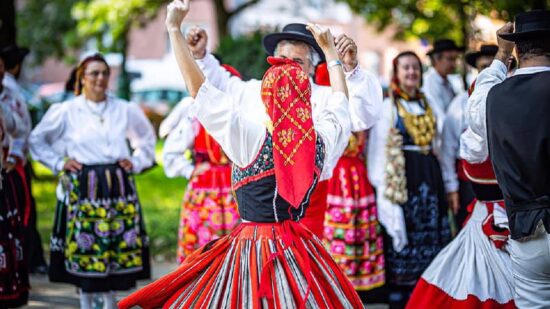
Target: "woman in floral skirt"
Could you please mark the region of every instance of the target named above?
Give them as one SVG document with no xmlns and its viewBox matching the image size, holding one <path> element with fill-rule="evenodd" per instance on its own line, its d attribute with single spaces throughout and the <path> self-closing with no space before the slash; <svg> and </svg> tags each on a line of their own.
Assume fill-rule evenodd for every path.
<svg viewBox="0 0 550 309">
<path fill-rule="evenodd" d="M 81 308 L 91 308 L 94 293 L 101 293 L 105 308 L 116 308 L 115 291 L 134 288 L 138 279 L 150 278 L 148 243 L 141 207 L 132 174 L 140 172 L 153 165 L 156 138 L 152 126 L 138 106 L 116 98 L 107 93 L 110 69 L 103 56 L 96 54 L 84 59 L 78 67 L 75 91 L 76 97 L 65 102 L 52 105 L 43 118 L 31 134 L 30 140 L 31 152 L 34 158 L 47 166 L 55 173 L 62 173 L 57 191 L 58 200 L 51 242 L 51 263 L 49 275 L 51 281 L 75 284 L 80 290 Z M 53 145 L 63 143 L 64 153 L 59 153 Z"/>
</svg>

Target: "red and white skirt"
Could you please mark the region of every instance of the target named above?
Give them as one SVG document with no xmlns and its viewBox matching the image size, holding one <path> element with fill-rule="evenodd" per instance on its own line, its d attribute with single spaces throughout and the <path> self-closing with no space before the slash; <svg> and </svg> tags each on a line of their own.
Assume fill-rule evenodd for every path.
<svg viewBox="0 0 550 309">
<path fill-rule="evenodd" d="M 359 158 L 344 156 L 339 161 L 329 182 L 327 199 L 328 203 L 328 208 L 325 216 L 324 239 L 331 254 L 351 281 L 356 290 L 369 290 L 385 284 L 385 264 L 383 252 L 383 240 L 377 215 L 375 194 L 372 187 L 368 180 L 365 162 Z"/>
<path fill-rule="evenodd" d="M 310 308 L 364 308 L 352 285 L 324 247 L 321 241 L 300 223 L 289 221 L 278 223 L 242 223 L 232 233 L 209 244 L 189 255 L 176 270 L 141 289 L 121 301 L 118 306 L 123 309 L 138 305 L 145 308 L 298 308 L 304 305 Z"/>
<path fill-rule="evenodd" d="M 454 240 L 440 252 L 423 274 L 417 284 L 407 305 L 407 309 L 418 308 L 436 308 L 469 309 L 476 308 L 481 309 L 516 308 L 513 299 L 514 294 L 511 258 L 507 252 L 496 248 L 494 244 L 482 230 L 482 226 L 488 215 L 488 208 L 485 202 L 477 201 L 470 219 Z"/>
<path fill-rule="evenodd" d="M 178 240 L 177 259 L 180 264 L 187 255 L 211 241 L 228 234 L 237 224 L 239 220 L 237 205 L 232 194 L 231 187 L 231 169 L 230 165 L 214 165 L 202 174 L 194 177 L 189 181 L 184 197 L 180 217 L 180 222 L 178 232 Z"/>
</svg>

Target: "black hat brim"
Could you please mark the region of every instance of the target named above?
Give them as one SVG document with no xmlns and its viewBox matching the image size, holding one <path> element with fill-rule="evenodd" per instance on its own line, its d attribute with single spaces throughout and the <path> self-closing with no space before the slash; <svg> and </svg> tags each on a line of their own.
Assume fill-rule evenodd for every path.
<svg viewBox="0 0 550 309">
<path fill-rule="evenodd" d="M 291 40 L 300 41 L 306 43 L 314 48 L 319 55 L 321 61 L 325 61 L 325 56 L 322 50 L 317 43 L 313 37 L 307 36 L 301 33 L 295 32 L 281 32 L 268 34 L 263 38 L 263 46 L 268 55 L 273 56 L 276 47 L 279 42 L 283 40 Z"/>
<path fill-rule="evenodd" d="M 438 53 L 446 51 L 452 51 L 465 52 L 465 47 L 448 47 L 450 48 L 433 49 L 426 53 L 428 54 L 425 55 L 430 56 L 435 53 Z"/>
<path fill-rule="evenodd" d="M 465 55 L 465 59 L 466 63 L 475 68 L 476 66 L 477 59 L 482 56 L 493 56 L 493 58 L 496 54 L 496 51 L 495 53 L 489 52 L 485 52 L 477 51 L 479 52 L 475 52 L 469 53 Z"/>
<path fill-rule="evenodd" d="M 515 33 L 507 34 L 499 34 L 500 37 L 505 40 L 513 42 L 525 41 L 526 40 L 532 39 L 535 37 L 545 36 L 549 36 L 550 34 L 550 30 L 544 30 L 540 29 L 542 30 L 536 30 L 524 32 Z"/>
</svg>

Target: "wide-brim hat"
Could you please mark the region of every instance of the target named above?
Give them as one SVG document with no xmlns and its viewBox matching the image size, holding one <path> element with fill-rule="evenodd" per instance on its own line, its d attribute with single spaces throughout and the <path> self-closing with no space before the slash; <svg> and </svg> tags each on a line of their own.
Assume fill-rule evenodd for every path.
<svg viewBox="0 0 550 309">
<path fill-rule="evenodd" d="M 535 10 L 529 12 L 518 14 L 515 18 L 515 32 L 510 34 L 500 34 L 499 36 L 503 39 L 514 42 L 527 40 L 536 37 L 546 37 L 550 36 L 550 11 L 546 10 Z"/>
<path fill-rule="evenodd" d="M 20 47 L 14 44 L 11 45 L 8 45 L 2 48 L 1 48 L 0 52 L 2 55 L 2 57 L 6 63 L 6 65 L 11 66 L 7 64 L 8 62 L 12 65 L 21 63 L 24 59 L 29 53 L 30 51 L 28 48 L 24 47 Z"/>
<path fill-rule="evenodd" d="M 455 51 L 464 52 L 466 48 L 458 46 L 457 46 L 455 42 L 453 40 L 447 39 L 441 39 L 434 42 L 432 50 L 428 51 L 427 55 L 429 56 L 435 53 L 438 53 L 446 51 Z"/>
<path fill-rule="evenodd" d="M 479 51 L 467 53 L 465 56 L 465 60 L 470 66 L 475 67 L 476 67 L 476 62 L 479 57 L 484 56 L 489 56 L 493 57 L 497 54 L 498 50 L 498 46 L 496 45 L 482 45 Z"/>
<path fill-rule="evenodd" d="M 319 54 L 321 61 L 324 61 L 325 57 L 323 52 L 317 43 L 310 31 L 306 29 L 306 25 L 299 23 L 292 23 L 287 25 L 283 28 L 281 32 L 274 33 L 268 34 L 263 38 L 263 45 L 265 50 L 269 55 L 273 56 L 276 47 L 279 42 L 283 40 L 294 40 L 303 42 L 313 47 L 315 51 Z"/>
</svg>

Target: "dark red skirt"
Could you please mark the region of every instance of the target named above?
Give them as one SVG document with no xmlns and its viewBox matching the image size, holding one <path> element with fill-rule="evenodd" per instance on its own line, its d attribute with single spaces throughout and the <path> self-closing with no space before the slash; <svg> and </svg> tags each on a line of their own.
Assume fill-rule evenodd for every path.
<svg viewBox="0 0 550 309">
<path fill-rule="evenodd" d="M 24 185 L 24 179 L 17 171 L 13 171 L 7 174 L 2 170 L 2 188 L 0 191 L 0 308 L 6 308 L 22 306 L 27 303 L 29 287 L 28 267 L 24 253 L 24 230 L 23 217 L 21 213 L 26 204 Z"/>
</svg>

